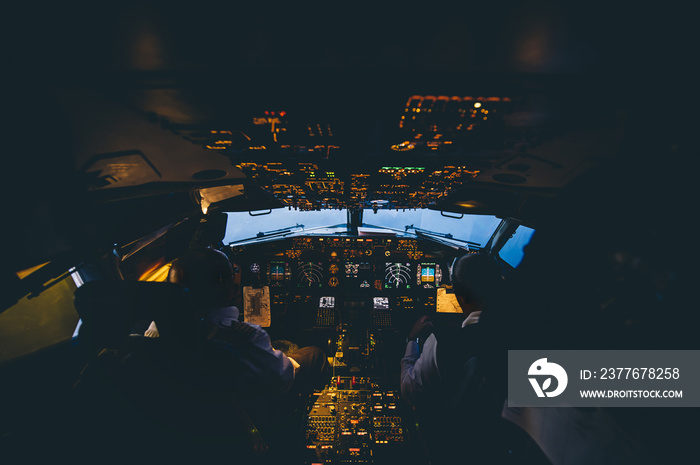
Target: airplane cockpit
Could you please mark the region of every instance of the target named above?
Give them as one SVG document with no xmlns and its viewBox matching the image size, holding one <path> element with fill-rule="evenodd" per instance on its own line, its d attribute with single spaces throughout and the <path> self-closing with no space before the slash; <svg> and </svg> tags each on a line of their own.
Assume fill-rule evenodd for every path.
<svg viewBox="0 0 700 465">
<path fill-rule="evenodd" d="M 292 340 L 321 347 L 329 357 L 331 376 L 325 388 L 315 393 L 305 419 L 301 450 L 306 463 L 328 463 L 337 460 L 365 461 L 416 460 L 415 418 L 401 397 L 398 381 L 400 364 L 406 336 L 414 322 L 423 315 L 431 315 L 436 324 L 456 326 L 465 318 L 450 287 L 451 267 L 455 259 L 465 253 L 479 253 L 502 225 L 498 218 L 473 215 L 444 217 L 438 212 L 414 212 L 413 217 L 432 217 L 433 225 L 446 221 L 481 232 L 468 243 L 456 238 L 419 236 L 412 224 L 400 229 L 362 224 L 358 234 L 351 234 L 352 225 L 295 232 L 293 228 L 283 230 L 287 237 L 270 240 L 264 232 L 254 238 L 235 242 L 227 248 L 240 272 L 241 306 L 245 320 L 265 326 L 273 339 Z M 517 261 L 523 257 L 521 248 L 509 251 L 508 259 Z M 533 231 L 523 226 L 520 235 L 531 236 Z M 359 216 L 348 213 L 348 221 L 362 219 L 362 211 Z M 228 221 L 235 224 L 236 215 L 232 214 Z M 364 211 L 372 220 L 372 209 Z M 503 260 L 503 268 L 513 268 Z M 484 243 L 474 242 L 479 237 Z"/>
<path fill-rule="evenodd" d="M 33 19 L 26 29 L 19 20 L 10 30 L 25 41 L 14 50 L 19 58 L 6 88 L 7 135 L 3 139 L 3 214 L 0 311 L 0 462 L 37 463 L 60 460 L 94 463 L 140 458 L 179 460 L 177 444 L 188 444 L 191 460 L 214 448 L 221 458 L 241 447 L 237 463 L 344 464 L 444 464 L 442 441 L 461 454 L 449 463 L 469 463 L 469 439 L 435 427 L 401 392 L 401 369 L 414 323 L 428 317 L 436 334 L 451 334 L 467 323 L 452 279 L 456 261 L 467 255 L 485 256 L 503 283 L 499 311 L 483 317 L 483 346 L 493 350 L 491 371 L 481 385 L 497 406 L 497 452 L 483 463 L 552 464 L 683 462 L 694 439 L 692 409 L 538 408 L 508 406 L 506 379 L 508 350 L 697 350 L 693 251 L 698 249 L 689 227 L 697 168 L 690 114 L 698 107 L 686 90 L 696 83 L 675 67 L 687 60 L 668 25 L 655 34 L 620 33 L 628 13 L 605 5 L 610 17 L 555 3 L 454 6 L 454 15 L 431 19 L 407 8 L 386 18 L 348 11 L 344 21 L 315 12 L 254 11 L 258 7 L 193 5 L 184 9 L 153 0 L 125 3 L 95 22 L 52 8 L 16 15 Z M 174 261 L 199 247 L 221 251 L 233 266 L 231 304 L 239 310 L 238 321 L 263 328 L 274 349 L 321 348 L 329 371 L 310 395 L 295 399 L 293 412 L 271 430 L 259 429 L 246 397 L 228 403 L 202 395 L 186 407 L 182 391 L 163 384 L 151 391 L 119 374 L 105 391 L 116 397 L 90 399 L 79 388 L 85 372 L 100 377 L 129 359 L 120 352 L 125 345 L 160 360 L 175 342 L 146 336 L 150 326 L 186 325 L 194 335 L 201 323 L 174 322 L 165 307 L 191 309 L 192 292 L 167 281 Z M 154 420 L 171 451 L 160 455 L 157 443 L 148 444 Z M 278 440 L 270 456 L 259 431 Z M 165 434 L 182 422 L 190 433 Z M 201 445 L 187 434 L 211 435 Z M 236 435 L 247 438 L 246 446 L 228 441 Z M 127 436 L 151 452 L 146 455 Z M 467 416 L 460 424 L 475 428 Z"/>
</svg>

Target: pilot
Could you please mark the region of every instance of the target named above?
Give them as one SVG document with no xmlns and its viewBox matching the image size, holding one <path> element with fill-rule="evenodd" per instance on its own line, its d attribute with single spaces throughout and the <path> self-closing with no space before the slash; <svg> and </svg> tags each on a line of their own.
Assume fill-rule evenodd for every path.
<svg viewBox="0 0 700 465">
<path fill-rule="evenodd" d="M 465 317 L 459 328 L 434 327 L 428 316 L 421 317 L 413 326 L 408 336 L 405 354 L 401 361 L 401 392 L 404 399 L 414 407 L 434 463 L 447 463 L 454 459 L 453 454 L 464 453 L 463 442 L 466 437 L 474 439 L 478 446 L 488 447 L 485 440 L 477 439 L 488 433 L 481 419 L 487 417 L 495 422 L 499 420 L 503 399 L 493 399 L 493 392 L 483 392 L 487 371 L 483 365 L 491 362 L 488 356 L 480 357 L 488 349 L 481 322 L 482 312 L 490 313 L 492 308 L 498 305 L 499 293 L 503 281 L 497 265 L 490 256 L 479 254 L 467 254 L 455 259 L 451 269 L 451 276 L 455 297 Z M 470 457 L 476 459 L 475 444 L 469 444 Z"/>
<path fill-rule="evenodd" d="M 233 345 L 236 349 L 247 372 L 245 376 L 252 377 L 255 383 L 264 383 L 264 390 L 279 393 L 287 393 L 288 398 L 301 397 L 310 393 L 325 381 L 324 377 L 328 369 L 327 358 L 320 348 L 312 346 L 297 348 L 292 344 L 294 351 L 286 355 L 280 350 L 273 348 L 268 334 L 258 325 L 239 321 L 239 309 L 230 304 L 235 294 L 234 272 L 231 263 L 225 253 L 209 248 L 192 249 L 174 262 L 168 274 L 168 281 L 188 288 L 201 318 L 208 324 L 204 335 L 207 339 Z"/>
<path fill-rule="evenodd" d="M 288 356 L 281 351 L 273 348 L 268 334 L 258 325 L 239 321 L 239 309 L 230 304 L 235 294 L 234 272 L 231 263 L 225 254 L 217 250 L 209 248 L 192 249 L 174 262 L 169 271 L 168 281 L 188 288 L 199 315 L 207 323 L 204 338 L 233 345 L 240 357 L 249 377 L 258 378 L 254 381 L 265 383 L 264 389 L 279 393 L 290 391 L 296 394 L 309 393 L 321 381 L 327 365 L 325 354 L 318 347 L 302 347 L 293 353 L 294 357 Z"/>
<path fill-rule="evenodd" d="M 206 339 L 223 341 L 234 344 L 238 347 L 245 345 L 254 346 L 258 350 L 246 350 L 245 355 L 250 357 L 245 363 L 245 367 L 254 375 L 266 379 L 272 391 L 285 392 L 290 388 L 294 380 L 294 370 L 299 366 L 280 351 L 272 348 L 268 334 L 259 326 L 238 322 L 239 314 L 238 308 L 231 305 L 235 290 L 233 267 L 225 254 L 214 249 L 202 248 L 189 251 L 172 264 L 167 281 L 187 287 L 199 317 L 207 324 L 203 334 Z M 158 330 L 153 322 L 144 335 L 153 337 L 158 335 Z"/>
<path fill-rule="evenodd" d="M 428 316 L 422 316 L 413 326 L 408 336 L 405 355 L 401 362 L 401 388 L 403 396 L 409 403 L 416 405 L 426 398 L 437 394 L 445 377 L 445 370 L 450 368 L 438 365 L 438 340 L 433 331 L 433 325 Z M 456 299 L 465 317 L 461 325 L 462 329 L 478 323 L 484 308 L 488 306 L 489 296 L 494 298 L 502 280 L 496 264 L 488 256 L 480 254 L 468 254 L 455 258 L 451 270 L 452 285 Z M 420 345 L 422 338 L 424 342 L 421 350 Z"/>
</svg>

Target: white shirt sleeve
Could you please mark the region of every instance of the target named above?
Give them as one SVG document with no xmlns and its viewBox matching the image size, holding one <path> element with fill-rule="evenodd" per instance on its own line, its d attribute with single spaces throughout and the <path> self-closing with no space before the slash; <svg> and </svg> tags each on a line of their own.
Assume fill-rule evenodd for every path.
<svg viewBox="0 0 700 465">
<path fill-rule="evenodd" d="M 407 345 L 405 354 L 401 362 L 401 391 L 403 398 L 407 400 L 411 405 L 415 405 L 419 404 L 427 398 L 434 395 L 440 385 L 441 379 L 437 362 L 437 341 L 434 335 L 431 334 L 425 342 L 421 354 L 418 344 L 414 341 L 409 341 Z"/>
</svg>

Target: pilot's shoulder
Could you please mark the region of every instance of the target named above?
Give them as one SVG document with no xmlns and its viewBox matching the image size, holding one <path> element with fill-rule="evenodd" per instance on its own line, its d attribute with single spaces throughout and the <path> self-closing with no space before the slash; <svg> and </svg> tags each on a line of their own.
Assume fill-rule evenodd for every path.
<svg viewBox="0 0 700 465">
<path fill-rule="evenodd" d="M 249 340 L 261 332 L 264 333 L 264 332 L 260 326 L 244 322 L 240 322 L 235 320 L 231 322 L 231 325 L 226 329 L 230 334 L 242 339 L 243 340 Z"/>
</svg>

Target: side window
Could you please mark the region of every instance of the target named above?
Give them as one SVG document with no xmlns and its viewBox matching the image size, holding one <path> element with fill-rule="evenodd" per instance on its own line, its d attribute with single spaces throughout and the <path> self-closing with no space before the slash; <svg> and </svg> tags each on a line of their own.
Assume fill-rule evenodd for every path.
<svg viewBox="0 0 700 465">
<path fill-rule="evenodd" d="M 2 363 L 70 339 L 74 334 L 79 318 L 73 304 L 73 295 L 77 286 L 71 275 L 67 274 L 62 280 L 54 284 L 37 296 L 30 298 L 26 296 L 0 314 L 0 363 Z"/>
<path fill-rule="evenodd" d="M 138 280 L 141 281 L 159 282 L 163 282 L 167 281 L 168 274 L 172 263 L 168 263 L 161 266 L 155 267 L 149 270 L 145 273 L 140 276 Z"/>
<path fill-rule="evenodd" d="M 524 248 L 530 241 L 535 231 L 536 230 L 521 225 L 517 229 L 514 234 L 499 251 L 499 257 L 514 268 L 518 267 L 524 258 Z"/>
</svg>

